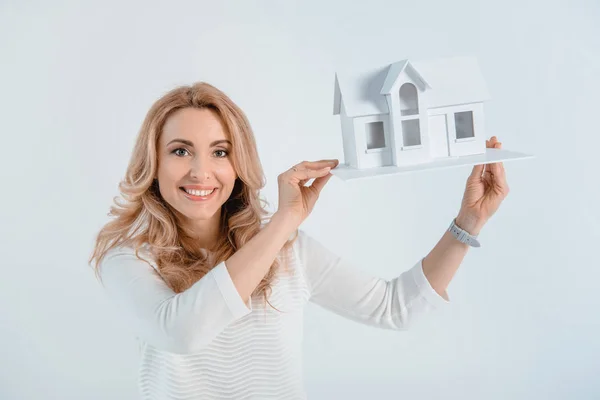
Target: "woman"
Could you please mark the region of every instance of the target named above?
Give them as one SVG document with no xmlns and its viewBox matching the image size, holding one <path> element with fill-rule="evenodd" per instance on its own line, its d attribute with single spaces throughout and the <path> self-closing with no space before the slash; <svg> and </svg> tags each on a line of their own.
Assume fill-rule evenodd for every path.
<svg viewBox="0 0 600 400">
<path fill-rule="evenodd" d="M 303 306 L 309 300 L 351 320 L 381 328 L 403 330 L 421 315 L 449 303 L 446 288 L 469 247 L 446 232 L 432 251 L 410 269 L 390 281 L 368 275 L 326 249 L 298 228 L 310 213 L 338 160 L 301 162 L 278 176 L 279 202 L 277 211 L 268 219 L 258 194 L 265 182 L 252 131 L 244 113 L 222 92 L 204 82 L 171 90 L 151 107 L 143 123 L 124 179 L 119 186 L 124 202 L 116 202 L 109 214 L 115 217 L 100 230 L 90 262 L 96 261 L 95 270 L 116 308 L 135 332 L 140 345 L 141 359 L 138 385 L 143 399 L 181 399 L 304 398 L 301 351 Z M 508 192 L 502 164 L 476 165 L 469 179 L 456 224 L 476 236 Z M 495 136 L 486 146 L 500 148 Z"/>
</svg>

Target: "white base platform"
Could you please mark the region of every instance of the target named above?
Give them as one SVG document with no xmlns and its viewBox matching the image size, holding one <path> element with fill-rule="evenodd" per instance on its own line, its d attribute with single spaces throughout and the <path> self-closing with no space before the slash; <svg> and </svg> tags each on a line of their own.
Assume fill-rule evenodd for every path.
<svg viewBox="0 0 600 400">
<path fill-rule="evenodd" d="M 534 155 L 528 154 L 502 149 L 487 148 L 485 154 L 437 159 L 424 163 L 406 166 L 389 166 L 364 169 L 356 169 L 345 164 L 341 164 L 331 171 L 332 174 L 344 180 L 351 180 L 365 178 L 371 178 L 380 176 L 404 173 L 409 173 L 434 169 L 448 168 L 462 166 L 468 166 L 523 159 L 534 158 Z"/>
</svg>

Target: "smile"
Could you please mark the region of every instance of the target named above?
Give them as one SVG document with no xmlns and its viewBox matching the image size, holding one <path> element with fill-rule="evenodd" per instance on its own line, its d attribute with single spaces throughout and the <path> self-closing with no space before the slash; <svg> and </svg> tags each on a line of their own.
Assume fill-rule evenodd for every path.
<svg viewBox="0 0 600 400">
<path fill-rule="evenodd" d="M 216 188 L 211 191 L 205 190 L 185 190 L 184 188 L 180 188 L 180 189 L 188 199 L 195 201 L 205 201 L 209 200 L 213 197 L 214 197 L 218 189 Z"/>
</svg>

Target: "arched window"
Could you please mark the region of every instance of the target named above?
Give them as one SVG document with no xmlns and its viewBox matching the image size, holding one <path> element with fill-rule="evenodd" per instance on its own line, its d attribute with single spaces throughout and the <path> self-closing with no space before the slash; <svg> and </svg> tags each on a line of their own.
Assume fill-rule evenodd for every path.
<svg viewBox="0 0 600 400">
<path fill-rule="evenodd" d="M 408 82 L 403 84 L 400 88 L 399 93 L 401 116 L 414 115 L 419 113 L 418 105 L 418 96 L 416 86 Z"/>
</svg>

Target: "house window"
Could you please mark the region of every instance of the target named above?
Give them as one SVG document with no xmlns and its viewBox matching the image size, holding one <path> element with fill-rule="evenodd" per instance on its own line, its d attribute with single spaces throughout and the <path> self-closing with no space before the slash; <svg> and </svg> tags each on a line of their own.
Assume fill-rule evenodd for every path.
<svg viewBox="0 0 600 400">
<path fill-rule="evenodd" d="M 454 114 L 456 131 L 456 138 L 461 139 L 474 137 L 473 115 L 473 111 L 466 111 L 464 112 L 458 112 Z"/>
<path fill-rule="evenodd" d="M 420 125 L 418 117 L 417 119 L 402 120 L 403 142 L 403 146 L 410 146 L 421 145 Z"/>
<path fill-rule="evenodd" d="M 418 99 L 417 90 L 414 84 L 408 82 L 403 84 L 400 88 L 399 93 L 400 106 L 401 116 L 414 115 L 418 114 L 419 110 L 418 105 Z"/>
<path fill-rule="evenodd" d="M 367 149 L 385 148 L 385 139 L 383 121 L 378 121 L 376 122 L 366 123 L 365 130 L 366 131 Z"/>
</svg>

